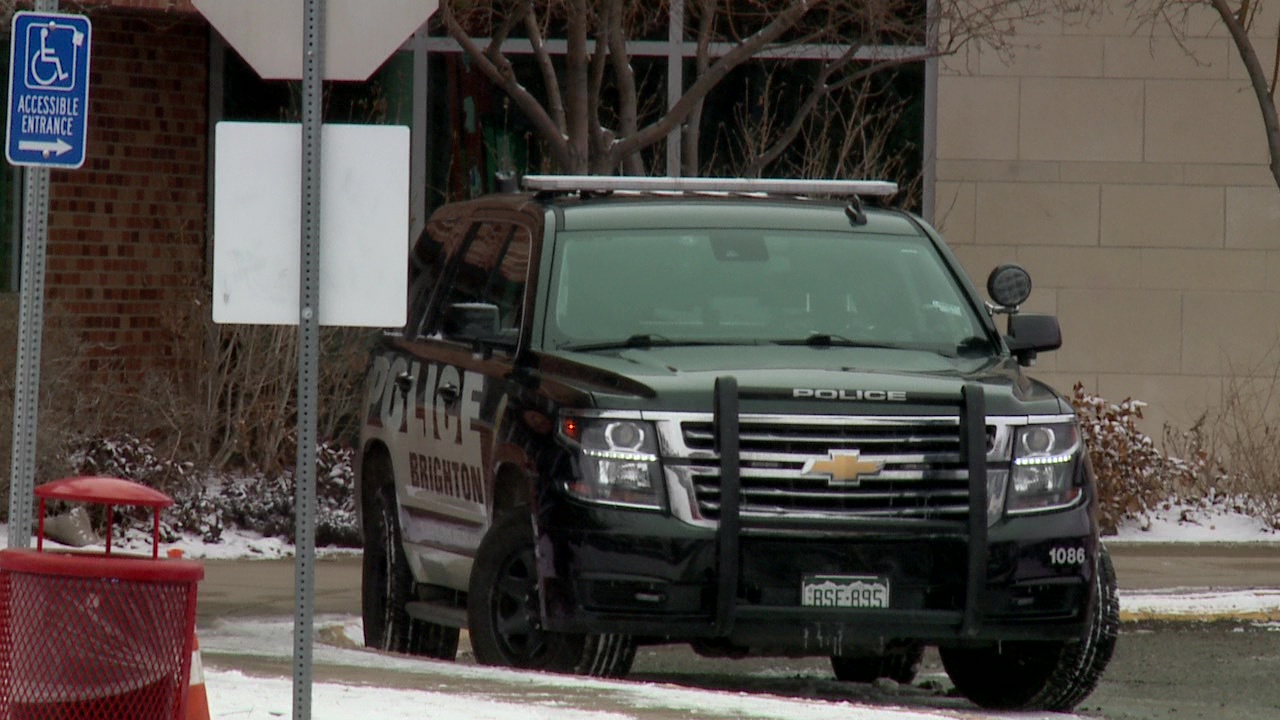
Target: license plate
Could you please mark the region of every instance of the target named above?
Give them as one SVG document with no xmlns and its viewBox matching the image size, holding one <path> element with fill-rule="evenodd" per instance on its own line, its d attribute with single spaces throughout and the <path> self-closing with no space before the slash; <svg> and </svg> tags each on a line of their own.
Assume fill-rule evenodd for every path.
<svg viewBox="0 0 1280 720">
<path fill-rule="evenodd" d="M 809 607 L 862 608 L 885 609 L 890 608 L 890 587 L 888 578 L 873 576 L 807 575 L 802 578 L 802 605 Z"/>
</svg>

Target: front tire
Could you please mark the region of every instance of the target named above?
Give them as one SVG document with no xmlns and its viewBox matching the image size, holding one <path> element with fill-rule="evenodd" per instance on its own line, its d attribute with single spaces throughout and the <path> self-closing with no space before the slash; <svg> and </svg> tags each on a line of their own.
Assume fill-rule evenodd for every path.
<svg viewBox="0 0 1280 720">
<path fill-rule="evenodd" d="M 525 510 L 518 509 L 495 523 L 479 546 L 471 577 L 468 596 L 468 622 L 472 646 L 477 662 L 482 664 L 603 677 L 624 677 L 635 658 L 636 646 L 628 635 L 581 635 L 550 632 L 542 628 L 538 592 L 538 579 L 531 519 Z"/>
<path fill-rule="evenodd" d="M 458 629 L 411 618 L 405 610 L 405 604 L 415 599 L 415 585 L 401 541 L 394 487 L 390 482 L 390 463 L 384 456 L 373 456 L 366 462 L 365 477 L 378 483 L 365 510 L 364 545 L 362 567 L 362 614 L 366 647 L 380 650 L 450 660 L 456 657 L 460 634 Z"/>
<path fill-rule="evenodd" d="M 943 665 L 955 686 L 963 695 L 984 708 L 1008 710 L 1041 710 L 1069 712 L 1095 689 L 1113 653 L 1119 629 L 1119 601 L 1114 568 L 1106 548 L 1101 548 L 1099 553 L 1093 586 L 1094 606 L 1088 630 L 1082 640 L 1069 642 L 1007 642 L 994 647 L 970 648 L 940 647 L 939 652 Z"/>
</svg>

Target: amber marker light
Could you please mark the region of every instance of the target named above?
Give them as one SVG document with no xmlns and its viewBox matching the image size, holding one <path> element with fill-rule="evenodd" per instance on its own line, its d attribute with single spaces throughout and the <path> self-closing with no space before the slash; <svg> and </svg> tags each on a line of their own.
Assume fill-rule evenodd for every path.
<svg viewBox="0 0 1280 720">
<path fill-rule="evenodd" d="M 580 426 L 578 421 L 574 418 L 567 417 L 562 419 L 561 428 L 562 433 L 567 437 L 576 441 L 580 440 Z"/>
</svg>

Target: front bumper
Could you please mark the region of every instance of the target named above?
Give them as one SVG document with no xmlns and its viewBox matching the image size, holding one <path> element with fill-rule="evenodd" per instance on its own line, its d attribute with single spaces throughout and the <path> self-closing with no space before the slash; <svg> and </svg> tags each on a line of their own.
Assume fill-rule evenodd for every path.
<svg viewBox="0 0 1280 720">
<path fill-rule="evenodd" d="M 695 527 L 664 514 L 587 505 L 562 495 L 539 506 L 537 521 L 543 621 L 553 631 L 579 633 L 624 633 L 659 641 L 714 641 L 764 652 L 837 655 L 860 646 L 893 638 L 947 644 L 1012 640 L 1068 640 L 1081 637 L 1087 626 L 1098 543 L 1088 505 L 1040 516 L 1006 517 L 988 529 L 984 512 L 971 512 L 967 522 L 843 518 L 824 521 L 739 515 L 734 497 L 736 445 L 736 402 L 731 387 L 717 394 L 724 506 L 718 529 Z M 886 609 L 843 609 L 804 606 L 801 601 L 802 578 L 807 575 L 873 576 L 889 580 L 891 603 Z M 985 436 L 979 433 L 967 435 L 971 507 L 985 508 Z M 978 390 L 962 402 L 963 426 L 984 428 L 982 393 Z"/>
<path fill-rule="evenodd" d="M 1097 543 L 1086 508 L 1031 518 L 1009 519 L 992 528 L 979 603 L 966 627 L 966 543 L 955 538 L 873 534 L 842 538 L 759 535 L 747 531 L 741 538 L 736 592 L 727 624 L 719 614 L 719 570 L 716 533 L 657 515 L 561 503 L 539 521 L 545 621 L 550 630 L 583 633 L 626 633 L 669 642 L 719 638 L 744 647 L 839 655 L 830 643 L 854 645 L 887 638 L 917 639 L 931 643 L 1003 640 L 1069 640 L 1082 636 L 1086 623 Z M 861 610 L 801 606 L 802 575 L 870 575 L 887 578 L 892 589 L 889 609 Z M 1053 565 L 1060 548 L 1082 549 L 1086 562 L 1072 565 Z"/>
</svg>

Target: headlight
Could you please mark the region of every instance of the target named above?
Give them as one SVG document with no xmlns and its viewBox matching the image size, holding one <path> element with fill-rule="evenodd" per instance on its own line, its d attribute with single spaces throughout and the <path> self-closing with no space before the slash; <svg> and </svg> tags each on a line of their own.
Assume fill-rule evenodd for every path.
<svg viewBox="0 0 1280 720">
<path fill-rule="evenodd" d="M 1008 513 L 1013 514 L 1059 509 L 1073 505 L 1080 497 L 1082 490 L 1075 482 L 1076 463 L 1081 451 L 1081 444 L 1076 423 L 1063 423 L 1030 425 L 1016 429 L 1014 440 L 1012 468 L 1008 491 Z"/>
<path fill-rule="evenodd" d="M 660 509 L 663 499 L 656 433 L 652 424 L 643 421 L 566 417 L 560 423 L 561 436 L 579 452 L 575 476 L 564 483 L 565 490 L 582 499 L 600 503 Z"/>
</svg>

